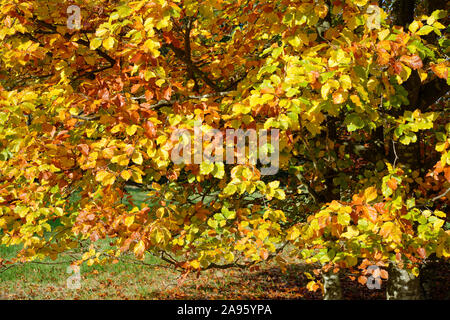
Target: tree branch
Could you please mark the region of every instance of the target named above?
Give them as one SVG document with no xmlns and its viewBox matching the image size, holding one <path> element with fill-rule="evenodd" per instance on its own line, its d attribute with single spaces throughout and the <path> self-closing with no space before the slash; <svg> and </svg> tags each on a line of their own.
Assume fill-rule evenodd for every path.
<svg viewBox="0 0 450 320">
<path fill-rule="evenodd" d="M 192 62 L 192 60 L 187 58 L 185 51 L 181 49 L 176 47 L 172 44 L 167 44 L 168 47 L 174 52 L 175 56 L 186 64 L 187 68 L 195 74 L 207 85 L 217 92 L 221 91 L 220 87 L 213 82 L 209 77 Z"/>
<path fill-rule="evenodd" d="M 100 116 L 98 115 L 92 116 L 90 117 L 82 115 L 73 115 L 70 117 L 77 119 L 87 121 L 92 121 L 100 119 Z"/>
</svg>

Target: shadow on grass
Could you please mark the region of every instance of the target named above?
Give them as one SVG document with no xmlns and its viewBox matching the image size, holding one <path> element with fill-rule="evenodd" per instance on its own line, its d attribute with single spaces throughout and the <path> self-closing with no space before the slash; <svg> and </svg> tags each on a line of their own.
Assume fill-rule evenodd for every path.
<svg viewBox="0 0 450 320">
<path fill-rule="evenodd" d="M 208 270 L 198 276 L 192 275 L 188 276 L 182 284 L 164 291 L 154 292 L 161 299 L 282 299 L 294 299 L 317 300 L 323 299 L 322 290 L 310 291 L 305 287 L 310 280 L 304 273 L 308 272 L 314 276 L 311 266 L 300 264 L 290 264 L 284 272 L 277 266 L 268 266 L 255 270 L 241 270 L 237 269 L 221 271 Z M 429 262 L 424 269 L 421 277 L 424 291 L 424 299 L 448 300 L 450 296 L 449 290 L 450 276 L 450 263 L 443 261 Z M 380 289 L 370 289 L 357 281 L 358 275 L 341 272 L 340 277 L 343 299 L 348 300 L 385 300 L 387 281 L 383 281 Z"/>
</svg>

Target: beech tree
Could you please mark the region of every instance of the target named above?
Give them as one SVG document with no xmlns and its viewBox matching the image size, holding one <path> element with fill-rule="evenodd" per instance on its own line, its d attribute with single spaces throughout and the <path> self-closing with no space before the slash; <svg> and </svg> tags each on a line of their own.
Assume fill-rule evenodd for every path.
<svg viewBox="0 0 450 320">
<path fill-rule="evenodd" d="M 450 191 L 450 126 L 448 114 L 448 19 L 444 1 L 292 0 L 204 0 L 104 1 L 0 0 L 0 238 L 3 245 L 23 245 L 16 259 L 2 263 L 26 262 L 58 255 L 89 239 L 91 243 L 109 238 L 110 248 L 97 249 L 93 246 L 86 248 L 81 261 L 88 263 L 112 263 L 121 255 L 131 251 L 139 260 L 151 253 L 187 272 L 212 268 L 247 267 L 272 259 L 285 269 L 284 249 L 290 247 L 290 255 L 320 268 L 325 284 L 310 276 L 309 290 L 325 289 L 325 298 L 340 298 L 338 271 L 359 271 L 358 281 L 365 285 L 373 266 L 381 268 L 375 278 L 389 279 L 388 298 L 417 298 L 420 265 L 431 255 L 446 259 L 450 256 L 450 242 L 446 222 Z M 194 144 L 197 121 L 201 134 L 212 130 L 225 134 L 227 129 L 278 129 L 256 152 L 279 156 L 275 174 L 261 174 L 262 163 L 209 162 L 201 153 L 216 146 L 211 139 L 200 139 L 200 149 L 190 155 L 203 161 L 173 161 L 174 148 L 182 141 Z M 131 187 L 147 191 L 148 198 L 141 204 L 134 203 L 130 195 Z M 179 129 L 192 134 L 173 139 Z"/>
</svg>

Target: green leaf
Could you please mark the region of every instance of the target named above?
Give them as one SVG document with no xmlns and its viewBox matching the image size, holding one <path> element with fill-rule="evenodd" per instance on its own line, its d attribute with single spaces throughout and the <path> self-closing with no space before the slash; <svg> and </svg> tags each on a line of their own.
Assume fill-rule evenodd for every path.
<svg viewBox="0 0 450 320">
<path fill-rule="evenodd" d="M 415 33 L 418 35 L 426 35 L 430 33 L 430 32 L 434 30 L 434 28 L 432 26 L 426 25 L 424 26 Z"/>
<path fill-rule="evenodd" d="M 345 118 L 345 123 L 347 126 L 347 130 L 350 132 L 354 131 L 358 129 L 362 129 L 363 128 L 365 124 L 358 114 L 354 113 L 347 115 L 346 120 Z"/>
<path fill-rule="evenodd" d="M 210 227 L 214 229 L 218 227 L 218 221 L 217 221 L 213 219 L 209 219 L 207 223 Z"/>
<path fill-rule="evenodd" d="M 221 211 L 223 216 L 228 220 L 233 219 L 236 217 L 236 213 L 237 212 L 228 210 L 228 208 L 223 207 Z"/>
<path fill-rule="evenodd" d="M 225 174 L 224 167 L 224 163 L 222 162 L 217 162 L 219 163 L 215 163 L 213 172 L 212 173 L 215 178 L 221 179 L 223 178 Z"/>
</svg>

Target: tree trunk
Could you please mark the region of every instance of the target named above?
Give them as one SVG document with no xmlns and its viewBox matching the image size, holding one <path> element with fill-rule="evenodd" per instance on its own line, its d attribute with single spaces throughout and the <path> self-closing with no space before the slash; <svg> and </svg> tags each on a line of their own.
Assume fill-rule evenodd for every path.
<svg viewBox="0 0 450 320">
<path fill-rule="evenodd" d="M 420 279 L 409 272 L 405 269 L 401 269 L 395 264 L 391 264 L 389 270 L 389 276 L 387 286 L 387 290 L 386 294 L 387 300 L 420 300 L 423 298 L 421 289 L 420 284 Z"/>
<path fill-rule="evenodd" d="M 394 24 L 400 26 L 405 26 L 412 22 L 414 19 L 414 13 L 416 4 L 416 0 L 396 0 L 393 5 L 394 9 L 394 12 L 393 12 L 395 20 L 394 19 Z"/>
<path fill-rule="evenodd" d="M 333 273 L 332 269 L 331 269 L 327 272 L 323 272 L 322 277 L 323 275 L 324 295 L 324 300 L 341 300 L 342 298 L 342 293 L 340 281 L 339 277 L 339 273 Z"/>
</svg>

